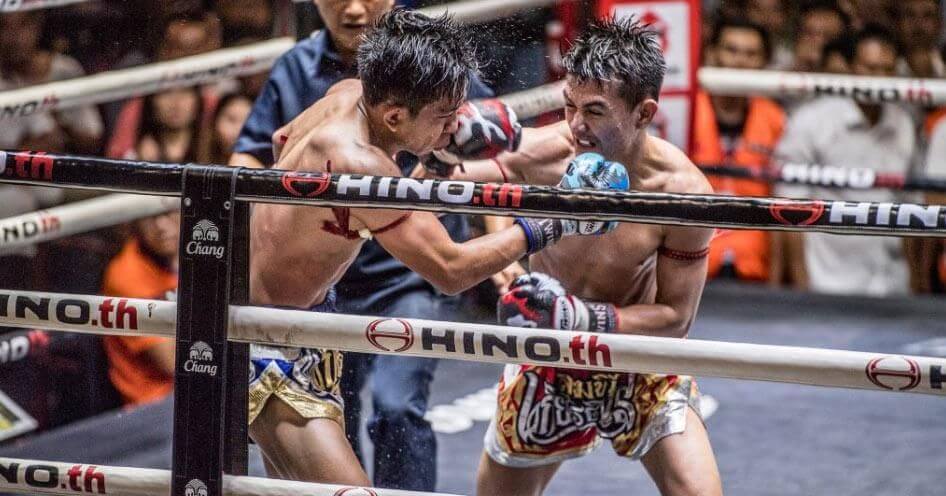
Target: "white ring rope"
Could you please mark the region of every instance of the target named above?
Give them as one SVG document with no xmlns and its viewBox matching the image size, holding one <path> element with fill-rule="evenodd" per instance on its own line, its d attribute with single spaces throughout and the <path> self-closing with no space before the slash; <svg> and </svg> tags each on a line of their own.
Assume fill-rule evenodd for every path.
<svg viewBox="0 0 946 496">
<path fill-rule="evenodd" d="M 89 76 L 0 92 L 0 121 L 31 115 L 38 112 L 57 111 L 83 105 L 96 104 L 149 94 L 169 89 L 213 82 L 232 77 L 254 74 L 268 70 L 278 58 L 296 43 L 293 39 L 286 37 L 258 43 L 215 51 L 204 54 L 122 70 L 109 71 Z M 448 11 L 462 22 L 484 21 L 499 18 L 524 9 L 557 4 L 554 0 L 472 0 L 420 10 L 429 15 L 437 15 Z"/>
<path fill-rule="evenodd" d="M 699 70 L 698 76 L 701 86 L 712 94 L 742 96 L 749 94 L 792 98 L 829 95 L 849 97 L 865 103 L 892 102 L 905 102 L 931 106 L 946 103 L 946 79 L 922 79 L 891 77 L 872 77 L 836 74 L 746 70 L 704 67 Z"/>
<path fill-rule="evenodd" d="M 74 234 L 86 232 L 168 212 L 179 208 L 180 202 L 178 198 L 159 197 L 125 194 L 111 194 L 103 196 L 16 216 L 0 219 L 0 254 L 14 248 L 57 239 Z"/>
<path fill-rule="evenodd" d="M 12 118 L 27 116 L 39 112 L 57 111 L 82 105 L 96 104 L 149 94 L 173 88 L 184 87 L 218 81 L 225 78 L 259 73 L 269 69 L 278 57 L 294 45 L 292 38 L 279 38 L 244 46 L 224 49 L 199 55 L 122 70 L 104 72 L 95 75 L 28 87 L 0 93 L 0 121 Z"/>
<path fill-rule="evenodd" d="M 89 0 L 0 0 L 0 13 L 23 11 L 54 8 L 78 3 L 84 3 Z"/>
<path fill-rule="evenodd" d="M 406 355 L 497 363 L 530 364 L 607 371 L 694 375 L 860 389 L 898 391 L 946 396 L 946 359 L 824 349 L 626 335 L 571 332 L 403 318 L 385 318 L 242 306 L 230 306 L 228 340 L 299 347 L 328 348 L 359 352 Z M 143 335 L 174 337 L 177 312 L 176 303 L 166 301 L 17 291 L 0 291 L 0 324 L 15 327 L 34 328 L 108 335 L 138 336 Z"/>
<path fill-rule="evenodd" d="M 59 495 L 96 494 L 111 496 L 165 496 L 171 493 L 171 472 L 167 470 L 46 461 L 5 458 L 0 458 L 0 491 L 27 494 L 55 494 Z M 373 488 L 365 488 L 223 474 L 222 494 L 233 496 L 456 496 L 447 494 Z M 201 485 L 206 490 L 205 482 L 195 479 L 188 484 L 195 489 L 193 494 L 198 496 Z"/>
</svg>

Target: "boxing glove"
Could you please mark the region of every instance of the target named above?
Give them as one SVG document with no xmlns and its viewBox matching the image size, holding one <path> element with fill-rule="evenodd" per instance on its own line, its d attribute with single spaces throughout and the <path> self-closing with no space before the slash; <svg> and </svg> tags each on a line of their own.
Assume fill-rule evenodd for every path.
<svg viewBox="0 0 946 496">
<path fill-rule="evenodd" d="M 617 328 L 618 318 L 615 306 L 607 303 L 586 302 L 575 296 L 567 293 L 558 281 L 542 273 L 530 273 L 518 277 L 510 286 L 509 290 L 498 299 L 497 306 L 497 317 L 500 324 L 517 327 L 544 328 L 577 331 L 610 332 Z"/>
<path fill-rule="evenodd" d="M 504 151 L 514 151 L 518 149 L 522 134 L 522 129 L 513 110 L 498 99 L 486 99 L 465 102 L 458 111 L 459 128 L 452 136 L 451 141 L 446 150 L 462 159 L 485 159 L 492 158 Z"/>
<path fill-rule="evenodd" d="M 595 153 L 585 153 L 573 159 L 559 183 L 560 187 L 568 189 L 580 189 L 584 188 L 624 191 L 629 191 L 629 178 L 626 168 L 618 162 L 608 161 L 602 156 Z M 516 222 L 524 231 L 526 235 L 528 253 L 534 253 L 554 243 L 563 236 L 578 235 L 599 235 L 612 231 L 616 226 L 617 222 L 581 221 L 565 219 L 549 219 L 517 218 Z"/>
</svg>

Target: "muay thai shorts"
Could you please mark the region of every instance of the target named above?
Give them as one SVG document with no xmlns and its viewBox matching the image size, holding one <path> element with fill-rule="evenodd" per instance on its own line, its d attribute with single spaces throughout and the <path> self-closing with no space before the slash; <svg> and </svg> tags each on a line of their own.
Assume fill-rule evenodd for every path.
<svg viewBox="0 0 946 496">
<path fill-rule="evenodd" d="M 699 415 L 699 393 L 694 379 L 688 376 L 620 373 L 554 368 L 526 365 L 507 365 L 499 386 L 497 411 L 489 426 L 484 440 L 486 453 L 499 464 L 511 467 L 531 467 L 551 464 L 582 456 L 593 450 L 604 440 L 609 441 L 617 455 L 636 460 L 641 458 L 662 438 L 685 431 L 688 405 Z"/>
<path fill-rule="evenodd" d="M 327 418 L 344 425 L 344 404 L 340 391 L 340 381 L 343 365 L 343 354 L 338 350 L 286 347 L 252 344 L 249 374 L 249 411 L 248 420 L 251 425 L 271 398 L 276 397 L 306 419 Z M 314 312 L 337 313 L 335 290 L 331 289 L 322 303 L 309 309 Z"/>
</svg>

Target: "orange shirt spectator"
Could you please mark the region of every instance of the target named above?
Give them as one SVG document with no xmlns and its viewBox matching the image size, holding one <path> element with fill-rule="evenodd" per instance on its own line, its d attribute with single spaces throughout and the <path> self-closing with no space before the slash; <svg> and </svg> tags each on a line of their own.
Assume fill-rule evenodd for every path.
<svg viewBox="0 0 946 496">
<path fill-rule="evenodd" d="M 126 405 L 135 405 L 159 400 L 165 397 L 173 390 L 174 341 L 166 338 L 150 337 L 106 336 L 103 342 L 109 362 L 109 377 Z M 106 270 L 103 291 L 105 295 L 135 298 L 164 299 L 167 293 L 177 288 L 177 273 L 175 268 L 163 266 L 159 261 L 168 257 L 164 254 L 158 253 L 162 242 L 166 245 L 176 244 L 176 232 L 173 237 L 166 235 L 165 241 L 153 242 L 148 235 L 137 235 L 127 242 L 120 253 L 112 260 Z M 137 222 L 135 227 L 139 232 L 149 223 L 163 222 L 171 225 L 164 231 L 173 232 L 174 223 L 179 224 L 179 214 L 173 213 Z M 143 248 L 142 240 L 149 245 L 159 244 L 159 249 Z"/>
<path fill-rule="evenodd" d="M 708 94 L 701 92 L 697 97 L 695 108 L 695 149 L 692 158 L 697 164 L 741 166 L 759 171 L 768 165 L 770 156 L 783 132 L 785 116 L 779 105 L 769 99 L 756 97 L 750 98 L 743 128 L 734 148 L 727 150 L 723 145 L 715 113 Z M 767 281 L 769 277 L 769 235 L 762 231 L 727 230 L 720 232 L 711 244 L 709 258 L 709 276 L 716 277 L 726 263 L 732 264 L 739 279 Z M 764 183 L 742 179 L 710 176 L 710 181 L 717 194 L 748 196 L 771 196 L 771 186 Z"/>
<path fill-rule="evenodd" d="M 696 164 L 738 166 L 760 171 L 769 164 L 771 156 L 783 132 L 786 117 L 779 105 L 769 99 L 756 97 L 713 96 L 701 91 L 697 96 L 694 107 L 694 152 L 691 158 Z M 770 235 L 760 231 L 726 231 L 720 231 L 710 246 L 709 263 L 709 277 L 719 276 L 724 268 L 734 271 L 739 280 L 768 281 L 770 277 Z M 738 69 L 760 69 L 766 66 L 771 54 L 771 47 L 767 32 L 760 26 L 744 19 L 721 19 L 714 28 L 709 48 L 713 61 L 720 67 Z M 771 185 L 743 179 L 710 176 L 710 181 L 716 194 L 748 196 L 771 196 Z"/>
</svg>

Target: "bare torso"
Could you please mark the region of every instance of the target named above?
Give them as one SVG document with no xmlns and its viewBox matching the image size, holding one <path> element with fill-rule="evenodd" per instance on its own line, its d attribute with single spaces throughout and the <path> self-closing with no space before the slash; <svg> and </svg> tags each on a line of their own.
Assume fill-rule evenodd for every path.
<svg viewBox="0 0 946 496">
<path fill-rule="evenodd" d="M 339 280 L 358 253 L 365 239 L 350 239 L 323 230 L 325 222 L 338 223 L 332 209 L 271 204 L 255 204 L 251 220 L 251 298 L 254 304 L 281 305 L 307 308 L 322 302 L 332 285 Z M 335 86 L 326 96 L 276 133 L 275 142 L 281 134 L 287 136 L 275 168 L 311 172 L 330 171 L 334 173 L 352 173 L 396 176 L 401 174 L 391 162 L 390 167 L 377 157 L 384 153 L 370 144 L 367 129 L 358 105 L 361 94 L 360 82 L 345 81 Z M 348 229 L 357 231 L 365 227 L 352 215 Z"/>
<path fill-rule="evenodd" d="M 618 306 L 654 303 L 657 292 L 657 251 L 670 231 L 679 227 L 634 223 L 621 223 L 613 232 L 599 236 L 575 236 L 566 238 L 530 258 L 530 269 L 548 274 L 560 281 L 569 292 L 586 299 L 612 303 Z M 681 151 L 671 144 L 658 138 L 648 136 L 645 141 L 643 159 L 637 164 L 619 157 L 612 158 L 627 166 L 633 190 L 652 192 L 685 193 L 708 193 L 708 185 L 704 176 Z M 562 160 L 559 169 L 549 175 L 549 167 L 544 167 L 540 177 L 532 177 L 526 172 L 525 182 L 550 184 L 550 177 L 561 178 L 569 160 Z M 642 179 L 636 172 L 646 165 L 650 169 L 660 171 Z M 560 125 L 559 130 L 562 134 L 569 133 L 567 125 Z"/>
</svg>

